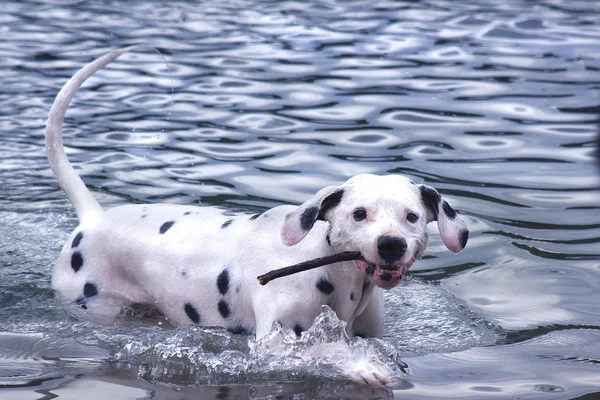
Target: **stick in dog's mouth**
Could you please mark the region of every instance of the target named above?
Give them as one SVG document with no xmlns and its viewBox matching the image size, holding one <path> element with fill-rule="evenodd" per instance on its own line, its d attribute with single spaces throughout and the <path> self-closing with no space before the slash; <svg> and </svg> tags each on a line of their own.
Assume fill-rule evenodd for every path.
<svg viewBox="0 0 600 400">
<path fill-rule="evenodd" d="M 257 277 L 261 285 L 265 285 L 272 280 L 334 263 L 338 262 L 355 260 L 358 268 L 374 283 L 378 286 L 385 289 L 390 289 L 397 285 L 416 259 L 422 257 L 418 251 L 410 261 L 401 267 L 391 268 L 385 265 L 379 266 L 366 260 L 359 251 L 347 251 L 331 255 L 306 261 L 293 265 L 279 269 L 273 270 Z"/>
<path fill-rule="evenodd" d="M 348 251 L 328 256 L 306 261 L 290 266 L 279 269 L 273 270 L 263 275 L 257 277 L 261 285 L 265 285 L 272 280 L 275 279 L 316 268 L 325 265 L 332 264 L 338 262 L 356 260 L 364 260 L 360 252 L 352 251 Z"/>
</svg>

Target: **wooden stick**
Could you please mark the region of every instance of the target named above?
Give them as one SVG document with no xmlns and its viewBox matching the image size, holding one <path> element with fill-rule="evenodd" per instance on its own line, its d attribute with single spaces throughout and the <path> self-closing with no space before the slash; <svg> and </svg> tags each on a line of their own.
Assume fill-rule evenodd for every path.
<svg viewBox="0 0 600 400">
<path fill-rule="evenodd" d="M 360 252 L 352 251 L 349 251 L 314 259 L 279 269 L 273 270 L 263 275 L 257 277 L 261 285 L 266 285 L 271 280 L 301 272 L 337 262 L 362 259 L 362 256 Z"/>
</svg>

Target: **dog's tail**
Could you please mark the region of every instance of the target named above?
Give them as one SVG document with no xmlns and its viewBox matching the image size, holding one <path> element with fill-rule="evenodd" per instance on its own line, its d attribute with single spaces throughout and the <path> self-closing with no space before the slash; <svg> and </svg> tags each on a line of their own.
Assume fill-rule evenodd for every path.
<svg viewBox="0 0 600 400">
<path fill-rule="evenodd" d="M 50 111 L 46 126 L 46 150 L 50 165 L 57 180 L 75 209 L 80 223 L 102 216 L 104 210 L 93 196 L 69 162 L 65 153 L 62 137 L 64 116 L 72 98 L 81 85 L 93 74 L 133 47 L 128 47 L 116 50 L 88 64 L 78 71 L 65 85 L 58 94 Z"/>
</svg>

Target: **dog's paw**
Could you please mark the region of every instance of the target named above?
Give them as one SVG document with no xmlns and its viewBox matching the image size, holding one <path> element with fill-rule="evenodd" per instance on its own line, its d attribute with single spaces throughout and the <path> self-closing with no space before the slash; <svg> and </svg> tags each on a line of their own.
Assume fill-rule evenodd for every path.
<svg viewBox="0 0 600 400">
<path fill-rule="evenodd" d="M 328 342 L 315 345 L 303 353 L 299 354 L 302 359 L 308 362 L 318 361 L 320 365 L 327 364 L 332 365 L 345 378 L 359 384 L 378 389 L 383 388 L 390 388 L 396 386 L 399 378 L 390 367 L 381 361 L 377 356 L 365 354 L 364 349 L 353 349 L 346 342 L 339 341 L 337 342 Z"/>
<path fill-rule="evenodd" d="M 392 370 L 386 365 L 380 361 L 375 359 L 363 359 L 354 362 L 344 371 L 345 375 L 353 381 L 360 384 L 365 384 L 371 387 L 378 388 L 385 388 L 393 385 L 395 381 L 395 376 Z"/>
</svg>

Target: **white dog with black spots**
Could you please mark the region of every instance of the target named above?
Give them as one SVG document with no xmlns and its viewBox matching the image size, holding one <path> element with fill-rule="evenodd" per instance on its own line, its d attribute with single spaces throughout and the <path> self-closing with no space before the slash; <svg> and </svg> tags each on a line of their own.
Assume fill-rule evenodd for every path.
<svg viewBox="0 0 600 400">
<path fill-rule="evenodd" d="M 49 115 L 46 131 L 47 153 L 54 174 L 76 211 L 80 223 L 62 249 L 53 272 L 52 285 L 68 303 L 84 309 L 86 313 L 113 318 L 130 305 L 145 304 L 158 308 L 175 325 L 195 324 L 200 326 L 223 327 L 237 334 L 250 334 L 263 339 L 276 323 L 298 335 L 310 327 L 324 304 L 330 306 L 340 319 L 346 322 L 348 336 L 382 337 L 384 325 L 382 289 L 390 289 L 396 286 L 413 263 L 422 256 L 428 241 L 427 224 L 436 220 L 444 243 L 452 252 L 460 252 L 466 245 L 468 232 L 465 222 L 433 188 L 396 175 L 380 176 L 364 174 L 353 177 L 341 185 L 323 188 L 300 206 L 279 206 L 257 215 L 235 215 L 217 208 L 161 204 L 151 205 L 126 205 L 104 211 L 67 160 L 62 141 L 62 127 L 65 113 L 74 94 L 87 78 L 128 50 L 128 48 L 111 52 L 81 69 L 66 84 L 57 96 Z M 344 251 L 360 252 L 362 260 L 335 263 L 274 281 L 265 286 L 260 285 L 256 277 L 271 270 Z M 343 371 L 351 378 L 374 386 L 392 383 L 392 373 L 379 365 L 370 366 L 364 360 L 349 360 Z"/>
</svg>

